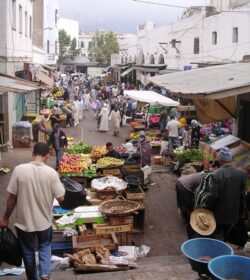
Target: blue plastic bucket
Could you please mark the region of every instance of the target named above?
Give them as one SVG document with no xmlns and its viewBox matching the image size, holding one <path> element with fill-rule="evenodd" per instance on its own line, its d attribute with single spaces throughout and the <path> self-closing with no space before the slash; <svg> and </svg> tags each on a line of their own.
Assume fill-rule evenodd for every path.
<svg viewBox="0 0 250 280">
<path fill-rule="evenodd" d="M 226 279 L 249 280 L 250 278 L 250 258 L 241 256 L 231 255 L 233 256 L 223 256 L 217 257 L 210 261 L 208 265 L 208 266 L 212 279 L 219 280 Z"/>
<path fill-rule="evenodd" d="M 216 257 L 224 255 L 234 255 L 233 250 L 230 246 L 223 242 L 215 239 L 207 238 L 195 238 L 186 241 L 182 244 L 181 249 L 183 253 L 188 259 L 191 265 L 192 269 L 200 274 L 205 274 L 209 275 L 208 264 L 209 260 L 210 260 Z M 206 261 L 204 257 L 208 258 L 206 259 Z"/>
</svg>

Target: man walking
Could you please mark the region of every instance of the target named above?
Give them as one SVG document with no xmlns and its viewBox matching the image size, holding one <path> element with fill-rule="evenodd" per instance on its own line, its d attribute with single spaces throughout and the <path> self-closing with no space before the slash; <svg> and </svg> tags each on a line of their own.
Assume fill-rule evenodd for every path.
<svg viewBox="0 0 250 280">
<path fill-rule="evenodd" d="M 110 115 L 109 120 L 110 118 L 113 134 L 114 136 L 118 136 L 119 134 L 120 124 L 121 120 L 121 116 L 120 111 L 119 111 L 117 106 L 115 106 Z"/>
<path fill-rule="evenodd" d="M 173 151 L 173 147 L 175 144 L 177 148 L 178 147 L 180 146 L 179 133 L 179 122 L 176 120 L 174 115 L 171 115 L 170 118 L 171 119 L 167 124 L 166 128 L 168 132 L 169 148 L 169 149 L 171 153 Z"/>
<path fill-rule="evenodd" d="M 0 228 L 8 227 L 10 216 L 16 206 L 16 211 L 15 226 L 20 243 L 27 277 L 28 280 L 37 280 L 39 279 L 46 280 L 50 279 L 51 265 L 51 249 L 52 229 L 51 225 L 52 215 L 52 204 L 55 197 L 59 203 L 63 203 L 65 191 L 55 170 L 45 164 L 48 158 L 49 150 L 48 144 L 43 142 L 39 142 L 35 144 L 33 151 L 33 161 L 29 163 L 18 165 L 14 170 L 7 189 L 9 195 L 7 199 L 7 204 L 3 219 L 0 220 Z M 39 259 L 39 277 L 36 269 L 35 252 L 36 248 L 38 249 Z"/>
<path fill-rule="evenodd" d="M 48 143 L 49 147 L 52 144 L 56 154 L 56 171 L 59 167 L 59 166 L 64 150 L 67 146 L 67 138 L 64 132 L 60 129 L 59 124 L 55 124 L 53 128 L 53 131 L 51 135 L 50 136 Z"/>
<path fill-rule="evenodd" d="M 217 228 L 214 236 L 225 241 L 226 241 L 229 233 L 233 226 L 239 222 L 242 217 L 244 213 L 245 208 L 246 188 L 246 174 L 242 171 L 233 167 L 231 162 L 232 160 L 232 155 L 228 147 L 220 149 L 219 156 L 221 167 L 212 173 L 210 177 L 208 192 L 204 201 L 204 205 L 200 206 L 203 207 L 208 208 L 213 211 L 216 220 Z"/>
</svg>

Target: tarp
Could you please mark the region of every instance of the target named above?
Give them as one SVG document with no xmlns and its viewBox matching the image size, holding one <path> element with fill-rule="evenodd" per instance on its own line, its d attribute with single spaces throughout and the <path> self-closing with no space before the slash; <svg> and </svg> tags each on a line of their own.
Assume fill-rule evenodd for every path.
<svg viewBox="0 0 250 280">
<path fill-rule="evenodd" d="M 123 72 L 121 73 L 121 77 L 124 77 L 130 73 L 130 72 L 134 70 L 134 69 L 135 68 L 131 67 L 129 68 Z"/>
<path fill-rule="evenodd" d="M 125 90 L 124 92 L 124 96 L 138 101 L 147 103 L 153 106 L 162 105 L 160 106 L 172 107 L 176 107 L 180 105 L 179 102 L 173 100 L 158 93 L 151 91 L 141 91 L 129 90 Z"/>
<path fill-rule="evenodd" d="M 37 81 L 40 81 L 51 88 L 53 87 L 54 83 L 54 82 L 53 78 L 50 77 L 43 72 L 39 70 L 35 75 Z"/>
<path fill-rule="evenodd" d="M 194 104 L 196 109 L 196 113 L 199 121 L 204 124 L 209 123 L 213 121 L 219 121 L 223 120 L 227 118 L 235 117 L 236 112 L 236 101 L 234 96 L 230 96 L 232 97 L 229 97 L 217 100 L 201 99 L 194 99 Z"/>
</svg>

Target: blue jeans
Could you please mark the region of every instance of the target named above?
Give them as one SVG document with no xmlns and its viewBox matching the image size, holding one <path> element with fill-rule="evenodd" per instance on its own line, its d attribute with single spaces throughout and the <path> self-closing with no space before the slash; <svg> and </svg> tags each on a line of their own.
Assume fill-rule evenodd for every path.
<svg viewBox="0 0 250 280">
<path fill-rule="evenodd" d="M 60 149 L 55 149 L 56 157 L 56 168 L 58 168 L 64 151 L 61 147 Z"/>
<path fill-rule="evenodd" d="M 29 280 L 37 280 L 41 277 L 49 277 L 51 270 L 51 249 L 52 231 L 52 227 L 49 228 L 43 231 L 30 232 L 26 232 L 16 227 L 17 234 L 21 247 L 23 260 L 24 262 L 27 278 Z M 39 259 L 39 278 L 37 272 L 36 265 L 35 254 L 36 248 L 38 249 Z"/>
<path fill-rule="evenodd" d="M 174 145 L 176 146 L 174 147 L 178 147 L 180 146 L 180 142 L 179 137 L 168 137 L 169 143 L 169 149 L 172 153 L 173 149 Z"/>
</svg>

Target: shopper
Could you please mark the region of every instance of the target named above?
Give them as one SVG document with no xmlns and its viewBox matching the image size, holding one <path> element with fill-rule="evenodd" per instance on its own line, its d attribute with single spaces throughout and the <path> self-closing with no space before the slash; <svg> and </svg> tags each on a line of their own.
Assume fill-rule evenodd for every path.
<svg viewBox="0 0 250 280">
<path fill-rule="evenodd" d="M 217 226 L 215 234 L 216 238 L 226 241 L 232 227 L 240 221 L 244 215 L 245 208 L 246 190 L 246 174 L 242 171 L 233 167 L 232 164 L 232 155 L 228 147 L 220 149 L 219 156 L 221 167 L 212 173 L 210 178 L 209 183 L 208 193 L 201 206 L 210 209 L 214 214 L 216 221 Z"/>
<path fill-rule="evenodd" d="M 107 142 L 106 144 L 106 148 L 108 152 L 104 155 L 107 157 L 111 157 L 114 158 L 121 159 L 121 157 L 118 151 L 114 150 L 113 145 L 111 142 Z"/>
<path fill-rule="evenodd" d="M 108 130 L 108 118 L 109 112 L 107 106 L 107 105 L 108 104 L 104 103 L 99 115 L 101 117 L 100 122 L 100 126 L 99 130 L 103 132 L 107 132 Z"/>
<path fill-rule="evenodd" d="M 118 136 L 119 134 L 120 124 L 121 120 L 121 116 L 120 111 L 119 111 L 117 106 L 115 106 L 110 115 L 109 120 L 110 118 L 113 134 L 114 136 Z"/>
<path fill-rule="evenodd" d="M 73 107 L 74 123 L 74 125 L 75 127 L 79 125 L 79 109 L 78 98 L 76 95 L 74 98 Z"/>
<path fill-rule="evenodd" d="M 169 147 L 169 151 L 172 152 L 175 144 L 175 147 L 179 147 L 180 146 L 179 133 L 179 122 L 176 120 L 174 115 L 172 115 L 170 116 L 170 120 L 167 124 L 166 128 L 168 132 Z"/>
<path fill-rule="evenodd" d="M 29 163 L 18 165 L 14 170 L 9 183 L 7 190 L 9 194 L 7 200 L 7 206 L 3 217 L 0 221 L 0 228 L 4 228 L 8 227 L 10 217 L 15 207 L 16 213 L 15 224 L 18 237 L 21 247 L 27 278 L 29 280 L 49 279 L 51 271 L 51 261 L 52 217 L 52 204 L 55 197 L 59 203 L 63 203 L 65 190 L 60 181 L 58 175 L 55 170 L 45 164 L 48 158 L 49 150 L 48 144 L 43 142 L 39 142 L 35 144 L 33 151 L 33 161 Z M 38 248 L 39 264 L 39 276 L 36 268 L 35 251 Z"/>
<path fill-rule="evenodd" d="M 58 170 L 61 159 L 65 148 L 67 148 L 67 138 L 64 132 L 60 129 L 59 124 L 55 124 L 53 128 L 53 130 L 52 134 L 51 134 L 48 142 L 49 146 L 52 145 L 55 151 L 56 155 L 56 170 Z"/>
<path fill-rule="evenodd" d="M 151 147 L 149 142 L 147 141 L 145 132 L 144 131 L 140 131 L 139 134 L 140 137 L 139 146 L 141 158 L 141 163 L 142 167 L 146 166 L 146 165 L 150 166 L 151 164 Z"/>
<path fill-rule="evenodd" d="M 48 113 L 45 113 L 43 118 L 41 120 L 38 125 L 38 141 L 41 142 L 46 142 L 48 139 L 51 132 L 51 124 L 50 117 Z"/>
</svg>

